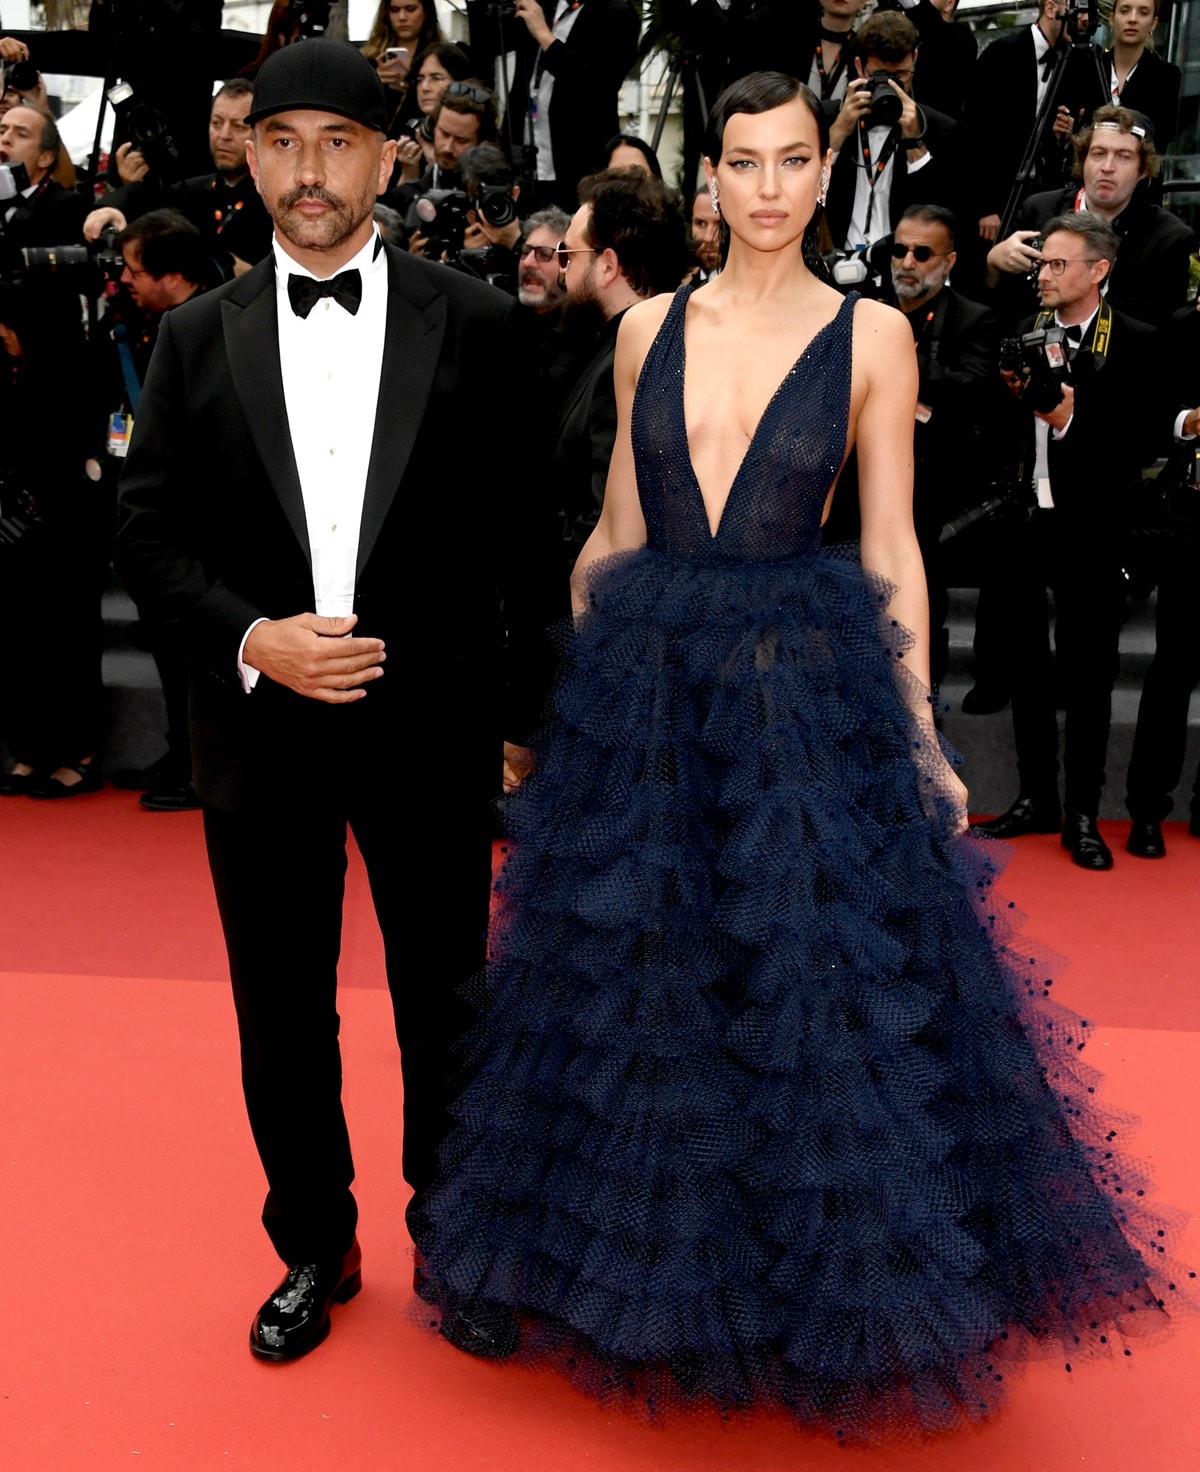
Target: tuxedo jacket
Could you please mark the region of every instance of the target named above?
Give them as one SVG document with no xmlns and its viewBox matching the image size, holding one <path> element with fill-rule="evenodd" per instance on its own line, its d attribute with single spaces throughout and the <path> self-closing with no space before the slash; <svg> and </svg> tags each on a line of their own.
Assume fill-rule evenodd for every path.
<svg viewBox="0 0 1200 1472">
<path fill-rule="evenodd" d="M 1091 352 L 1095 323 L 1070 365 L 1075 391 L 1073 419 L 1061 440 L 1050 434 L 1047 451 L 1051 491 L 1072 552 L 1082 559 L 1119 548 L 1131 496 L 1136 496 L 1141 470 L 1162 448 L 1162 371 L 1153 328 L 1114 310 L 1110 344 L 1103 358 Z M 1026 411 L 1026 473 L 1032 478 L 1034 460 L 1032 411 Z M 1032 330 L 1036 317 L 1021 324 L 1021 332 Z"/>
<path fill-rule="evenodd" d="M 601 167 L 604 144 L 619 131 L 618 89 L 636 62 L 640 19 L 630 0 L 582 0 L 581 10 L 565 42 L 557 40 L 542 54 L 522 21 L 508 20 L 501 31 L 486 0 L 467 0 L 471 59 L 484 78 L 492 80 L 499 38 L 518 55 L 517 73 L 511 86 L 504 128 L 522 142 L 527 135 L 530 86 L 538 60 L 555 77 L 548 114 L 556 180 L 573 190 L 579 179 Z M 553 23 L 557 0 L 540 0 L 548 22 Z"/>
<path fill-rule="evenodd" d="M 373 441 L 362 512 L 354 598 L 358 634 L 383 638 L 389 652 L 384 674 L 356 704 L 332 706 L 300 696 L 265 678 L 247 695 L 236 673 L 239 645 L 253 620 L 283 618 L 314 609 L 314 595 L 305 509 L 288 426 L 279 357 L 274 257 L 228 284 L 168 312 L 160 328 L 121 480 L 117 569 L 149 618 L 181 628 L 191 652 L 191 722 L 196 789 L 204 802 L 238 812 L 266 787 L 291 782 L 302 802 L 306 785 L 345 762 L 379 761 L 391 773 L 400 754 L 402 709 L 407 743 L 436 734 L 440 758 L 466 743 L 470 781 L 483 781 L 480 752 L 497 750 L 501 731 L 520 741 L 535 718 L 548 655 L 538 636 L 555 611 L 550 575 L 552 527 L 539 534 L 518 498 L 503 500 L 485 474 L 459 458 L 465 435 L 494 452 L 511 434 L 523 372 L 509 297 L 452 270 L 387 247 L 387 325 Z M 499 657 L 507 637 L 516 652 L 516 670 L 503 682 Z"/>
<path fill-rule="evenodd" d="M 973 219 L 1003 213 L 1037 115 L 1037 69 L 1032 27 L 1023 25 L 1017 31 L 998 37 L 980 53 L 964 117 L 964 160 L 969 163 Z M 1032 187 L 1044 189 L 1059 185 L 1064 178 L 1066 153 L 1047 127 L 1037 155 L 1037 176 Z"/>
<path fill-rule="evenodd" d="M 881 207 L 887 212 L 878 232 L 894 229 L 905 209 L 914 204 L 938 204 L 954 210 L 958 193 L 958 171 L 956 161 L 956 125 L 952 119 L 930 108 L 921 107 L 925 122 L 924 141 L 930 155 L 929 161 L 913 174 L 907 170 L 908 156 L 901 139 L 892 154 L 893 164 L 890 189 L 886 198 L 877 193 L 875 207 L 877 215 Z M 834 161 L 827 199 L 827 216 L 833 240 L 839 247 L 844 243 L 852 215 L 857 176 L 863 163 L 857 127 L 844 144 Z"/>
</svg>

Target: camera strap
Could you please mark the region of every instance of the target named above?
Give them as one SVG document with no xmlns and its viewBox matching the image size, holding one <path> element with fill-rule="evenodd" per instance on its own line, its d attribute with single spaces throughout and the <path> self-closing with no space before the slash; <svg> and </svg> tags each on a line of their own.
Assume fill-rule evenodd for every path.
<svg viewBox="0 0 1200 1472">
<path fill-rule="evenodd" d="M 868 240 L 874 208 L 876 188 L 880 177 L 895 151 L 899 140 L 899 127 L 892 126 L 876 161 L 872 162 L 869 137 L 869 130 L 864 119 L 860 117 L 858 124 L 863 165 L 866 172 L 869 195 L 866 215 L 863 228 L 863 237 Z"/>
<path fill-rule="evenodd" d="M 820 81 L 820 97 L 822 101 L 830 100 L 837 85 L 846 69 L 846 59 L 850 37 L 850 33 L 824 33 L 817 41 L 815 47 L 814 62 Z M 837 60 L 827 74 L 823 57 L 823 40 L 835 40 L 842 44 Z"/>
<path fill-rule="evenodd" d="M 1094 359 L 1105 359 L 1109 348 L 1113 322 L 1113 310 L 1106 297 L 1101 297 L 1098 311 L 1094 320 L 1091 340 L 1089 349 Z M 1055 311 L 1041 311 L 1037 316 L 1034 323 L 1034 330 L 1039 331 L 1056 325 Z"/>
</svg>

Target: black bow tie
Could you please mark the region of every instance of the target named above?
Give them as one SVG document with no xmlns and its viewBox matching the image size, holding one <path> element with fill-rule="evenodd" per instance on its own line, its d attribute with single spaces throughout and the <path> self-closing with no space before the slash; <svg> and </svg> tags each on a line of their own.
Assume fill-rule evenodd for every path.
<svg viewBox="0 0 1200 1472">
<path fill-rule="evenodd" d="M 288 293 L 293 312 L 302 319 L 307 318 L 319 299 L 330 296 L 353 316 L 357 313 L 362 300 L 362 278 L 358 269 L 350 269 L 328 279 L 322 280 L 290 273 L 288 279 Z"/>
<path fill-rule="evenodd" d="M 1066 328 L 1065 333 L 1066 340 L 1072 345 L 1077 347 L 1081 344 L 1083 335 L 1083 327 L 1080 325 L 1074 325 Z"/>
</svg>

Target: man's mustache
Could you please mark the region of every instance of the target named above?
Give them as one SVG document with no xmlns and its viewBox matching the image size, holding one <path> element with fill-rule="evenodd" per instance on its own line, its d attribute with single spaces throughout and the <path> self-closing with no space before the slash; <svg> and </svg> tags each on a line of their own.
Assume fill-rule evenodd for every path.
<svg viewBox="0 0 1200 1472">
<path fill-rule="evenodd" d="M 280 204 L 283 209 L 290 209 L 303 200 L 316 200 L 336 209 L 344 207 L 344 200 L 327 190 L 319 186 L 301 186 L 290 191 L 282 197 Z"/>
</svg>

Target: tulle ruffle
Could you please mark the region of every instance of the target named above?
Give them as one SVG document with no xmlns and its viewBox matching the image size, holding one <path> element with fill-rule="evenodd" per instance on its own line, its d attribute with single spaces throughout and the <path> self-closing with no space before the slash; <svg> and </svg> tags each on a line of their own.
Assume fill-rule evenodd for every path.
<svg viewBox="0 0 1200 1472">
<path fill-rule="evenodd" d="M 952 836 L 958 818 L 941 759 L 906 704 L 905 633 L 886 617 L 889 590 L 850 561 L 826 554 L 771 563 L 697 563 L 644 549 L 595 567 L 537 770 L 511 804 L 512 848 L 500 880 L 481 1028 L 439 1187 L 427 1201 L 418 1242 L 432 1304 L 505 1304 L 523 1315 L 523 1343 L 602 1396 L 628 1396 L 651 1412 L 680 1399 L 728 1409 L 773 1403 L 845 1437 L 944 1428 L 985 1415 L 999 1400 L 1010 1363 L 1027 1354 L 1129 1353 L 1129 1341 L 1161 1325 L 1180 1287 L 1165 1250 L 1178 1221 L 1150 1212 L 1144 1176 L 1118 1154 L 1130 1122 L 1098 1109 L 1095 1076 L 1081 1058 L 1089 1026 L 1050 1001 L 1055 959 L 1019 937 L 1018 916 L 993 887 L 1007 850 L 983 838 Z"/>
</svg>

